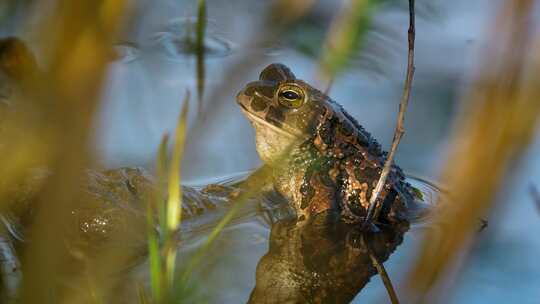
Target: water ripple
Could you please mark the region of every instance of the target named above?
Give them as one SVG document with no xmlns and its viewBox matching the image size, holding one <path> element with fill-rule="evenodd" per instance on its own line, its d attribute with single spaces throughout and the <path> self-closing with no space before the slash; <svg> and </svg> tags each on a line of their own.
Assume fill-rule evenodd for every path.
<svg viewBox="0 0 540 304">
<path fill-rule="evenodd" d="M 196 32 L 197 20 L 193 17 L 188 18 L 182 18 L 176 19 L 166 26 L 164 30 L 155 33 L 152 39 L 154 45 L 160 49 L 168 59 L 177 60 L 187 56 L 193 56 L 197 54 L 196 37 Z M 217 32 L 216 27 L 212 21 L 208 21 L 206 33 L 204 39 L 204 52 L 206 57 L 223 57 L 229 55 L 233 48 L 233 43 L 226 39 L 221 34 Z"/>
</svg>

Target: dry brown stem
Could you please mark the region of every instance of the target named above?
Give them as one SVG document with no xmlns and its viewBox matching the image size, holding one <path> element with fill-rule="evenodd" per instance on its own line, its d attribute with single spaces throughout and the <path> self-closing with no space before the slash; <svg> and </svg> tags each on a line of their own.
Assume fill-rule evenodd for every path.
<svg viewBox="0 0 540 304">
<path fill-rule="evenodd" d="M 377 204 L 377 200 L 385 184 L 392 167 L 394 156 L 401 139 L 405 131 L 404 128 L 404 117 L 410 98 L 415 67 L 414 62 L 415 34 L 415 0 L 409 0 L 409 18 L 408 41 L 408 59 L 407 70 L 403 93 L 399 105 L 399 110 L 396 127 L 390 151 L 378 181 L 374 189 L 370 198 L 368 213 L 365 220 L 365 224 L 369 224 L 373 221 L 376 221 L 382 207 L 382 204 Z"/>
<path fill-rule="evenodd" d="M 368 251 L 369 256 L 373 265 L 376 269 L 381 278 L 386 289 L 392 304 L 399 304 L 399 300 L 396 293 L 390 278 L 383 264 L 379 262 L 376 256 L 370 248 L 368 243 L 365 240 L 363 235 L 361 241 L 364 243 L 364 246 Z"/>
</svg>

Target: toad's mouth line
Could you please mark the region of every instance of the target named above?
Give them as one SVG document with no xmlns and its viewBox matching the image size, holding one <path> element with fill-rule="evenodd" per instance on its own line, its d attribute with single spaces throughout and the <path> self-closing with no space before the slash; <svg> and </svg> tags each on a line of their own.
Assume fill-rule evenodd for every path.
<svg viewBox="0 0 540 304">
<path fill-rule="evenodd" d="M 276 126 L 272 124 L 260 117 L 250 112 L 243 104 L 239 103 L 242 111 L 252 122 L 260 124 L 267 128 L 271 129 L 276 132 L 280 134 L 288 137 L 292 139 L 297 139 L 301 137 L 301 135 L 299 134 L 294 134 Z"/>
</svg>

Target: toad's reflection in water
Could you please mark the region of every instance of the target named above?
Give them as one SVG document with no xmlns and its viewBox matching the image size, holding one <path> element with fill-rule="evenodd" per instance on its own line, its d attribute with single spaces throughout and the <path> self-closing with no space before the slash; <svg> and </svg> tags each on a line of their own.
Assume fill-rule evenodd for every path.
<svg viewBox="0 0 540 304">
<path fill-rule="evenodd" d="M 261 259 L 258 264 L 256 274 L 256 284 L 249 299 L 249 303 L 349 303 L 362 289 L 377 272 L 371 261 L 370 252 L 374 255 L 380 263 L 386 261 L 389 257 L 402 242 L 404 233 L 408 230 L 408 224 L 381 227 L 381 231 L 377 233 L 364 234 L 356 227 L 343 223 L 336 214 L 321 213 L 308 222 L 299 223 L 294 220 L 283 220 L 274 224 L 271 231 L 269 250 Z"/>
</svg>

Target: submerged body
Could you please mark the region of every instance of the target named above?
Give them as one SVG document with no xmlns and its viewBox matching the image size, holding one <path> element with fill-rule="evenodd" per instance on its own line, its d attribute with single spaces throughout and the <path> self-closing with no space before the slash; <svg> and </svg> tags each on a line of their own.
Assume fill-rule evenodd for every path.
<svg viewBox="0 0 540 304">
<path fill-rule="evenodd" d="M 237 100 L 243 111 L 256 130 L 256 140 L 257 150 L 264 163 L 274 169 L 273 185 L 276 190 L 288 199 L 296 213 L 299 221 L 307 220 L 314 215 L 325 212 L 340 216 L 343 221 L 350 223 L 358 223 L 366 217 L 372 192 L 379 178 L 386 159 L 386 153 L 382 151 L 379 144 L 338 104 L 321 92 L 295 77 L 287 67 L 281 64 L 273 64 L 262 70 L 259 81 L 250 83 L 238 94 Z M 379 221 L 385 223 L 408 222 L 409 213 L 414 207 L 415 193 L 409 184 L 405 182 L 404 175 L 399 167 L 393 166 L 384 188 L 379 197 L 377 203 L 383 206 Z"/>
</svg>

